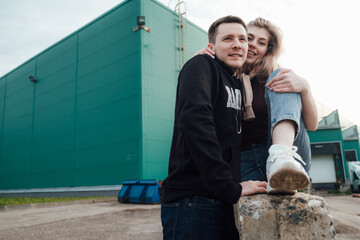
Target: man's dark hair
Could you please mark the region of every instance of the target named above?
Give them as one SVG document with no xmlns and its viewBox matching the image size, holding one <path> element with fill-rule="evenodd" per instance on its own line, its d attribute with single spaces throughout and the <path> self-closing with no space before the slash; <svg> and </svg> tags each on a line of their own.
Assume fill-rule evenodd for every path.
<svg viewBox="0 0 360 240">
<path fill-rule="evenodd" d="M 235 16 L 229 15 L 228 15 L 217 20 L 210 25 L 208 32 L 208 37 L 209 43 L 215 43 L 216 36 L 218 27 L 222 24 L 225 23 L 238 23 L 242 25 L 245 29 L 247 32 L 247 27 L 244 21 L 240 18 Z"/>
</svg>

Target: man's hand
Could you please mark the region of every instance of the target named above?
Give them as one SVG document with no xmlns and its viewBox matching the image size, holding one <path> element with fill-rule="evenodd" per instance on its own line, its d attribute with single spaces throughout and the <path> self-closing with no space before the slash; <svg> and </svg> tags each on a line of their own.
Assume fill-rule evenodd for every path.
<svg viewBox="0 0 360 240">
<path fill-rule="evenodd" d="M 251 181 L 251 180 L 249 181 L 241 182 L 242 190 L 241 196 L 247 196 L 259 193 L 267 193 L 266 187 L 267 189 L 267 183 L 264 181 Z"/>
</svg>

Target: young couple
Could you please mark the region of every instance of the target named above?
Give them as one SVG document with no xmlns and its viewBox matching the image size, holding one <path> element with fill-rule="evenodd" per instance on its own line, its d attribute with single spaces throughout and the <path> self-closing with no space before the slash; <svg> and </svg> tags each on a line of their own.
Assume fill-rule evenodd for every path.
<svg viewBox="0 0 360 240">
<path fill-rule="evenodd" d="M 195 56 L 185 64 L 179 76 L 176 100 L 174 130 L 169 163 L 169 175 L 162 183 L 163 191 L 161 213 L 163 229 L 163 239 L 240 239 L 234 221 L 233 205 L 240 197 L 260 193 L 293 193 L 297 190 L 305 188 L 309 183 L 307 172 L 310 166 L 310 145 L 306 129 L 315 130 L 317 126 L 317 111 L 308 83 L 290 70 L 284 69 L 277 70 L 277 61 L 281 51 L 281 31 L 266 20 L 259 18 L 246 25 L 239 17 L 227 16 L 216 20 L 210 27 L 208 32 L 209 42 L 208 48 L 199 53 L 208 53 Z"/>
</svg>

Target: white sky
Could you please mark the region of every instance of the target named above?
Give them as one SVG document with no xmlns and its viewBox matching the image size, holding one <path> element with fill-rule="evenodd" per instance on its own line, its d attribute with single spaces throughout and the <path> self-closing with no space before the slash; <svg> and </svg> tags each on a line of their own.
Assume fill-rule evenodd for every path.
<svg viewBox="0 0 360 240">
<path fill-rule="evenodd" d="M 246 22 L 260 16 L 271 21 L 283 30 L 285 53 L 281 60 L 281 66 L 292 69 L 299 75 L 306 78 L 309 82 L 316 100 L 332 109 L 338 109 L 340 114 L 356 124 L 360 126 L 360 113 L 358 105 L 360 101 L 360 88 L 356 81 L 360 78 L 357 71 L 360 66 L 359 58 L 360 54 L 360 1 L 355 0 L 205 0 L 184 0 L 186 4 L 187 18 L 207 31 L 210 24 L 218 18 L 230 14 L 239 16 Z M 123 0 L 0 0 L 0 77 L 4 75 L 37 54 L 118 4 Z M 164 4 L 173 8 L 178 0 L 159 0 Z"/>
</svg>

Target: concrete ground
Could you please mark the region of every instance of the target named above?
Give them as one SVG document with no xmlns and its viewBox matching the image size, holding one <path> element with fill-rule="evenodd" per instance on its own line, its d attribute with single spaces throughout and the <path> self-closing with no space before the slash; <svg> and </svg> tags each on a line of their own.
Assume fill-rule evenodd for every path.
<svg viewBox="0 0 360 240">
<path fill-rule="evenodd" d="M 350 195 L 347 196 L 323 196 L 330 208 L 330 212 L 333 217 L 334 221 L 334 225 L 337 233 L 337 240 L 351 240 L 360 239 L 360 197 L 353 197 Z"/>
<path fill-rule="evenodd" d="M 52 240 L 71 239 L 78 240 L 82 239 L 91 240 L 108 240 L 112 239 L 129 240 L 158 240 L 162 239 L 160 218 L 160 205 L 126 204 L 119 204 L 114 197 L 107 202 L 91 202 L 87 201 L 67 203 L 63 203 L 41 204 L 11 208 L 0 210 L 0 240 L 15 240 L 19 239 L 36 240 L 41 239 Z M 360 239 L 360 198 L 354 198 L 351 196 L 324 196 L 329 206 L 335 221 L 335 226 L 337 233 L 336 240 L 351 240 Z"/>
</svg>

